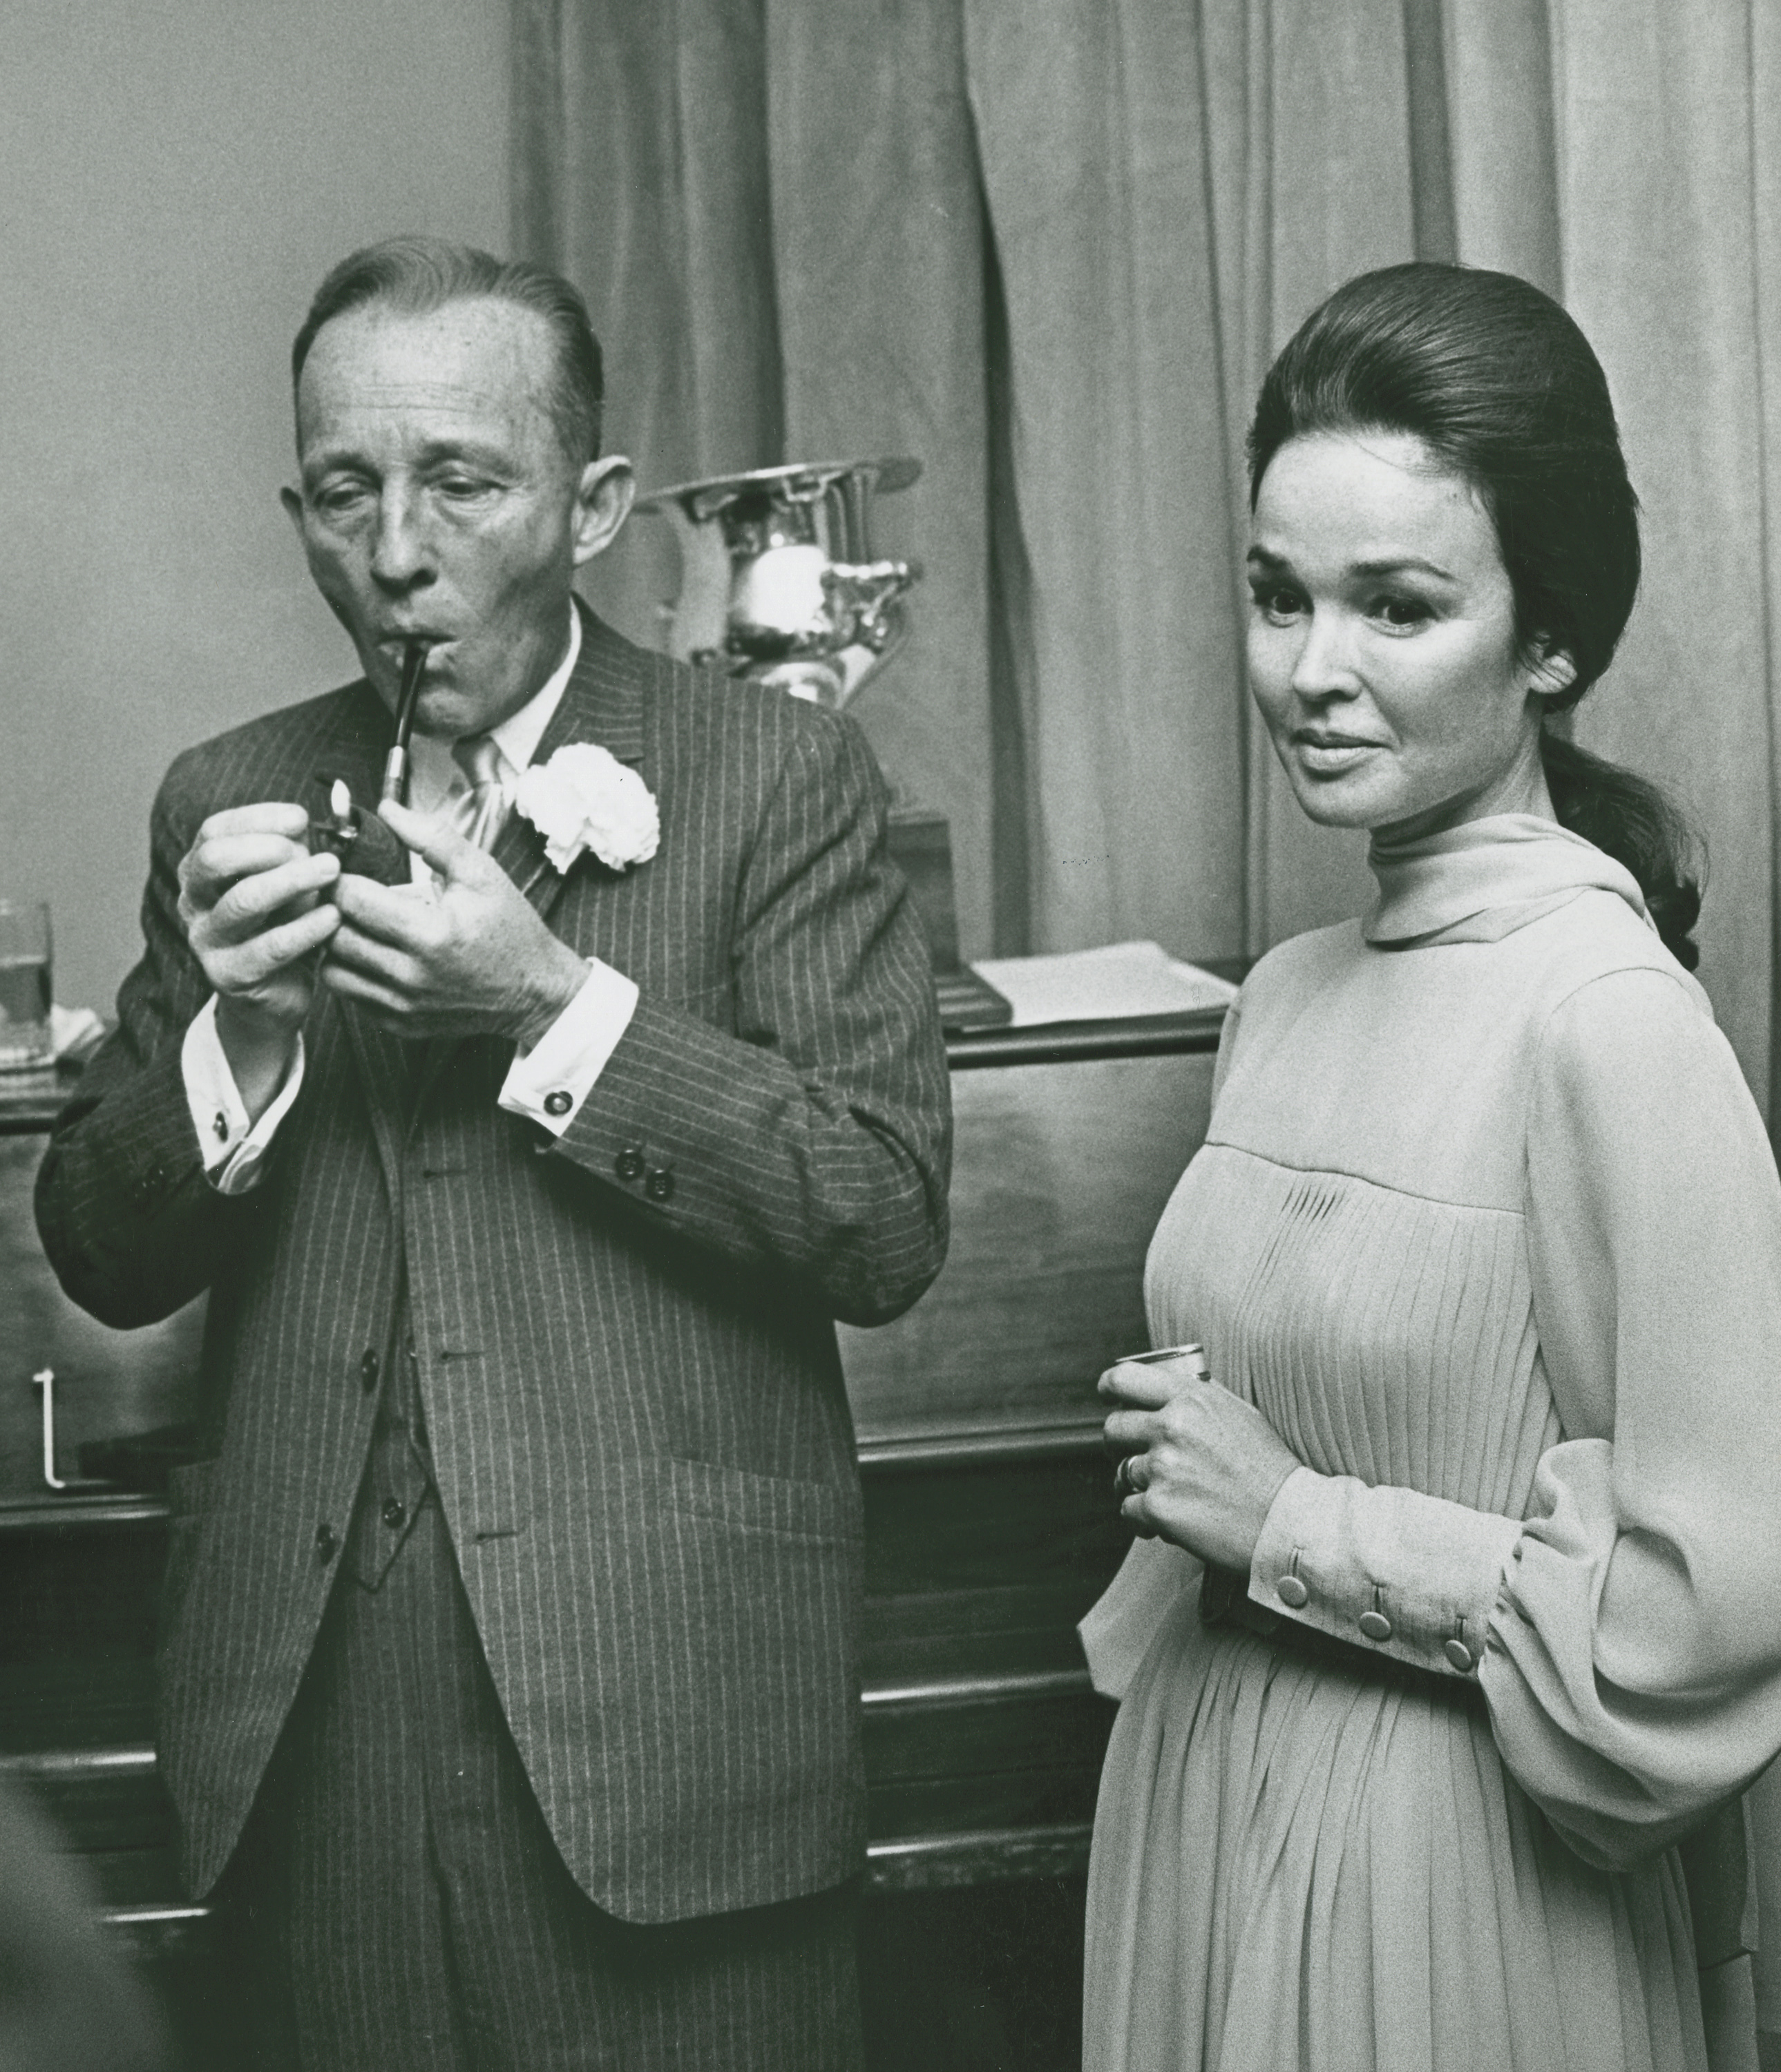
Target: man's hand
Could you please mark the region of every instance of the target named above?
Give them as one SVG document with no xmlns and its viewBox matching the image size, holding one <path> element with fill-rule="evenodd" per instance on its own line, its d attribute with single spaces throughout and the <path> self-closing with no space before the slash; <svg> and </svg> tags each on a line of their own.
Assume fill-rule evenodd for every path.
<svg viewBox="0 0 1781 2072">
<path fill-rule="evenodd" d="M 1102 1374 L 1097 1388 L 1104 1402 L 1115 1407 L 1104 1422 L 1104 1444 L 1109 1452 L 1128 1458 L 1129 1488 L 1120 1510 L 1141 1537 L 1162 1536 L 1207 1561 L 1246 1572 L 1274 1497 L 1300 1462 L 1257 1408 L 1212 1380 L 1175 1378 L 1154 1365 L 1121 1362 Z"/>
<path fill-rule="evenodd" d="M 409 1038 L 492 1033 L 512 1038 L 522 1050 L 530 1048 L 569 1005 L 589 975 L 586 964 L 550 931 L 497 863 L 452 829 L 437 828 L 404 808 L 385 801 L 379 812 L 404 844 L 430 864 L 442 881 L 436 898 L 410 887 L 386 887 L 352 874 L 342 878 L 339 895 L 342 924 L 321 969 L 323 980 L 335 993 L 357 1003 L 391 1032 Z"/>
<path fill-rule="evenodd" d="M 256 1118 L 277 1092 L 294 1050 L 296 1036 L 311 1003 L 315 976 L 312 956 L 339 925 L 336 909 L 322 896 L 339 876 L 339 861 L 330 854 L 310 855 L 305 845 L 308 816 L 298 804 L 269 803 L 225 810 L 206 819 L 179 867 L 179 916 L 191 947 L 218 997 L 217 1032 L 249 1114 Z"/>
</svg>

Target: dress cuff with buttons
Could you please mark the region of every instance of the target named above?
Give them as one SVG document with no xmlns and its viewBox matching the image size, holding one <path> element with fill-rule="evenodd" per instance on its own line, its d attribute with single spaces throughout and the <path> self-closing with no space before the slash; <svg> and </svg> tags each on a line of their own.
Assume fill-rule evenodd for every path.
<svg viewBox="0 0 1781 2072">
<path fill-rule="evenodd" d="M 248 1193 L 259 1181 L 278 1127 L 297 1098 L 304 1076 L 305 1052 L 300 1032 L 291 1065 L 277 1095 L 257 1121 L 250 1122 L 216 1030 L 216 997 L 213 995 L 188 1027 L 180 1056 L 187 1104 L 199 1143 L 206 1177 L 217 1192 L 231 1196 Z"/>
<path fill-rule="evenodd" d="M 1520 1522 L 1397 1486 L 1371 1487 L 1353 1477 L 1325 1477 L 1302 1466 L 1289 1475 L 1275 1498 L 1254 1550 L 1248 1597 L 1267 1610 L 1338 1638 L 1427 1668 L 1469 1677 L 1483 1652 L 1490 1618 L 1523 1529 Z"/>
<path fill-rule="evenodd" d="M 592 1089 L 631 1021 L 640 995 L 636 983 L 598 960 L 589 960 L 589 976 L 572 1001 L 529 1051 L 516 1054 L 498 1098 L 501 1108 L 533 1120 L 553 1137 L 563 1134 Z"/>
</svg>

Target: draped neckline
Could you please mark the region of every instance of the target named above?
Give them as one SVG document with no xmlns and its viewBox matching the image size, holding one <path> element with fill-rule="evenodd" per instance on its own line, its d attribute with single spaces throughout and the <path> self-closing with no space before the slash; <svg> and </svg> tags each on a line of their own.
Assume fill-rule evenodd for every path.
<svg viewBox="0 0 1781 2072">
<path fill-rule="evenodd" d="M 1378 885 L 1377 896 L 1363 924 L 1365 940 L 1380 948 L 1421 946 L 1436 943 L 1499 940 L 1591 889 L 1614 893 L 1654 929 L 1637 882 L 1623 865 L 1586 841 L 1539 815 L 1514 813 L 1485 817 L 1420 840 L 1399 843 L 1373 837 L 1368 859 Z"/>
</svg>

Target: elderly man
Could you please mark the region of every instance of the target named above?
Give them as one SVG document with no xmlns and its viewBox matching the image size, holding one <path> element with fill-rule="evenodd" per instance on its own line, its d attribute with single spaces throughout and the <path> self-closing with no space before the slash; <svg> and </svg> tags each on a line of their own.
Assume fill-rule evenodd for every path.
<svg viewBox="0 0 1781 2072">
<path fill-rule="evenodd" d="M 68 1291 L 114 1325 L 158 1318 L 208 1287 L 199 1462 L 176 1475 L 162 1649 L 161 1752 L 192 1889 L 228 1900 L 266 2041 L 306 2067 L 840 2066 L 858 2052 L 849 1893 L 864 1840 L 857 1693 L 861 1505 L 832 1319 L 887 1320 L 918 1297 L 944 1251 L 947 1080 L 919 927 L 884 850 L 882 780 L 852 725 L 778 693 L 705 678 L 628 645 L 573 599 L 572 578 L 623 524 L 633 487 L 627 462 L 598 456 L 599 353 L 574 290 L 541 269 L 408 238 L 355 253 L 324 282 L 294 348 L 299 483 L 284 495 L 315 581 L 356 647 L 364 678 L 187 752 L 156 801 L 142 958 L 120 993 L 118 1026 L 56 1132 L 39 1183 L 42 1235 Z M 389 804 L 352 853 L 387 845 L 402 868 L 368 874 L 306 845 L 335 782 L 376 797 L 406 645 L 423 641 L 410 810 Z"/>
</svg>

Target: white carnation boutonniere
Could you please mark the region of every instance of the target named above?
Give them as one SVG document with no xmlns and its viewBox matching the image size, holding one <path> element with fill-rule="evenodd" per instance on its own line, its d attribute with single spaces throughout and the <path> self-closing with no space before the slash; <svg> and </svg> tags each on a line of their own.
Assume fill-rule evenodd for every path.
<svg viewBox="0 0 1781 2072">
<path fill-rule="evenodd" d="M 660 844 L 660 820 L 656 800 L 640 776 L 602 746 L 574 742 L 558 747 L 545 763 L 529 766 L 520 777 L 515 798 L 516 808 L 544 835 L 547 859 L 559 874 L 566 873 L 584 851 L 590 850 L 599 861 L 616 872 L 652 859 Z"/>
</svg>

